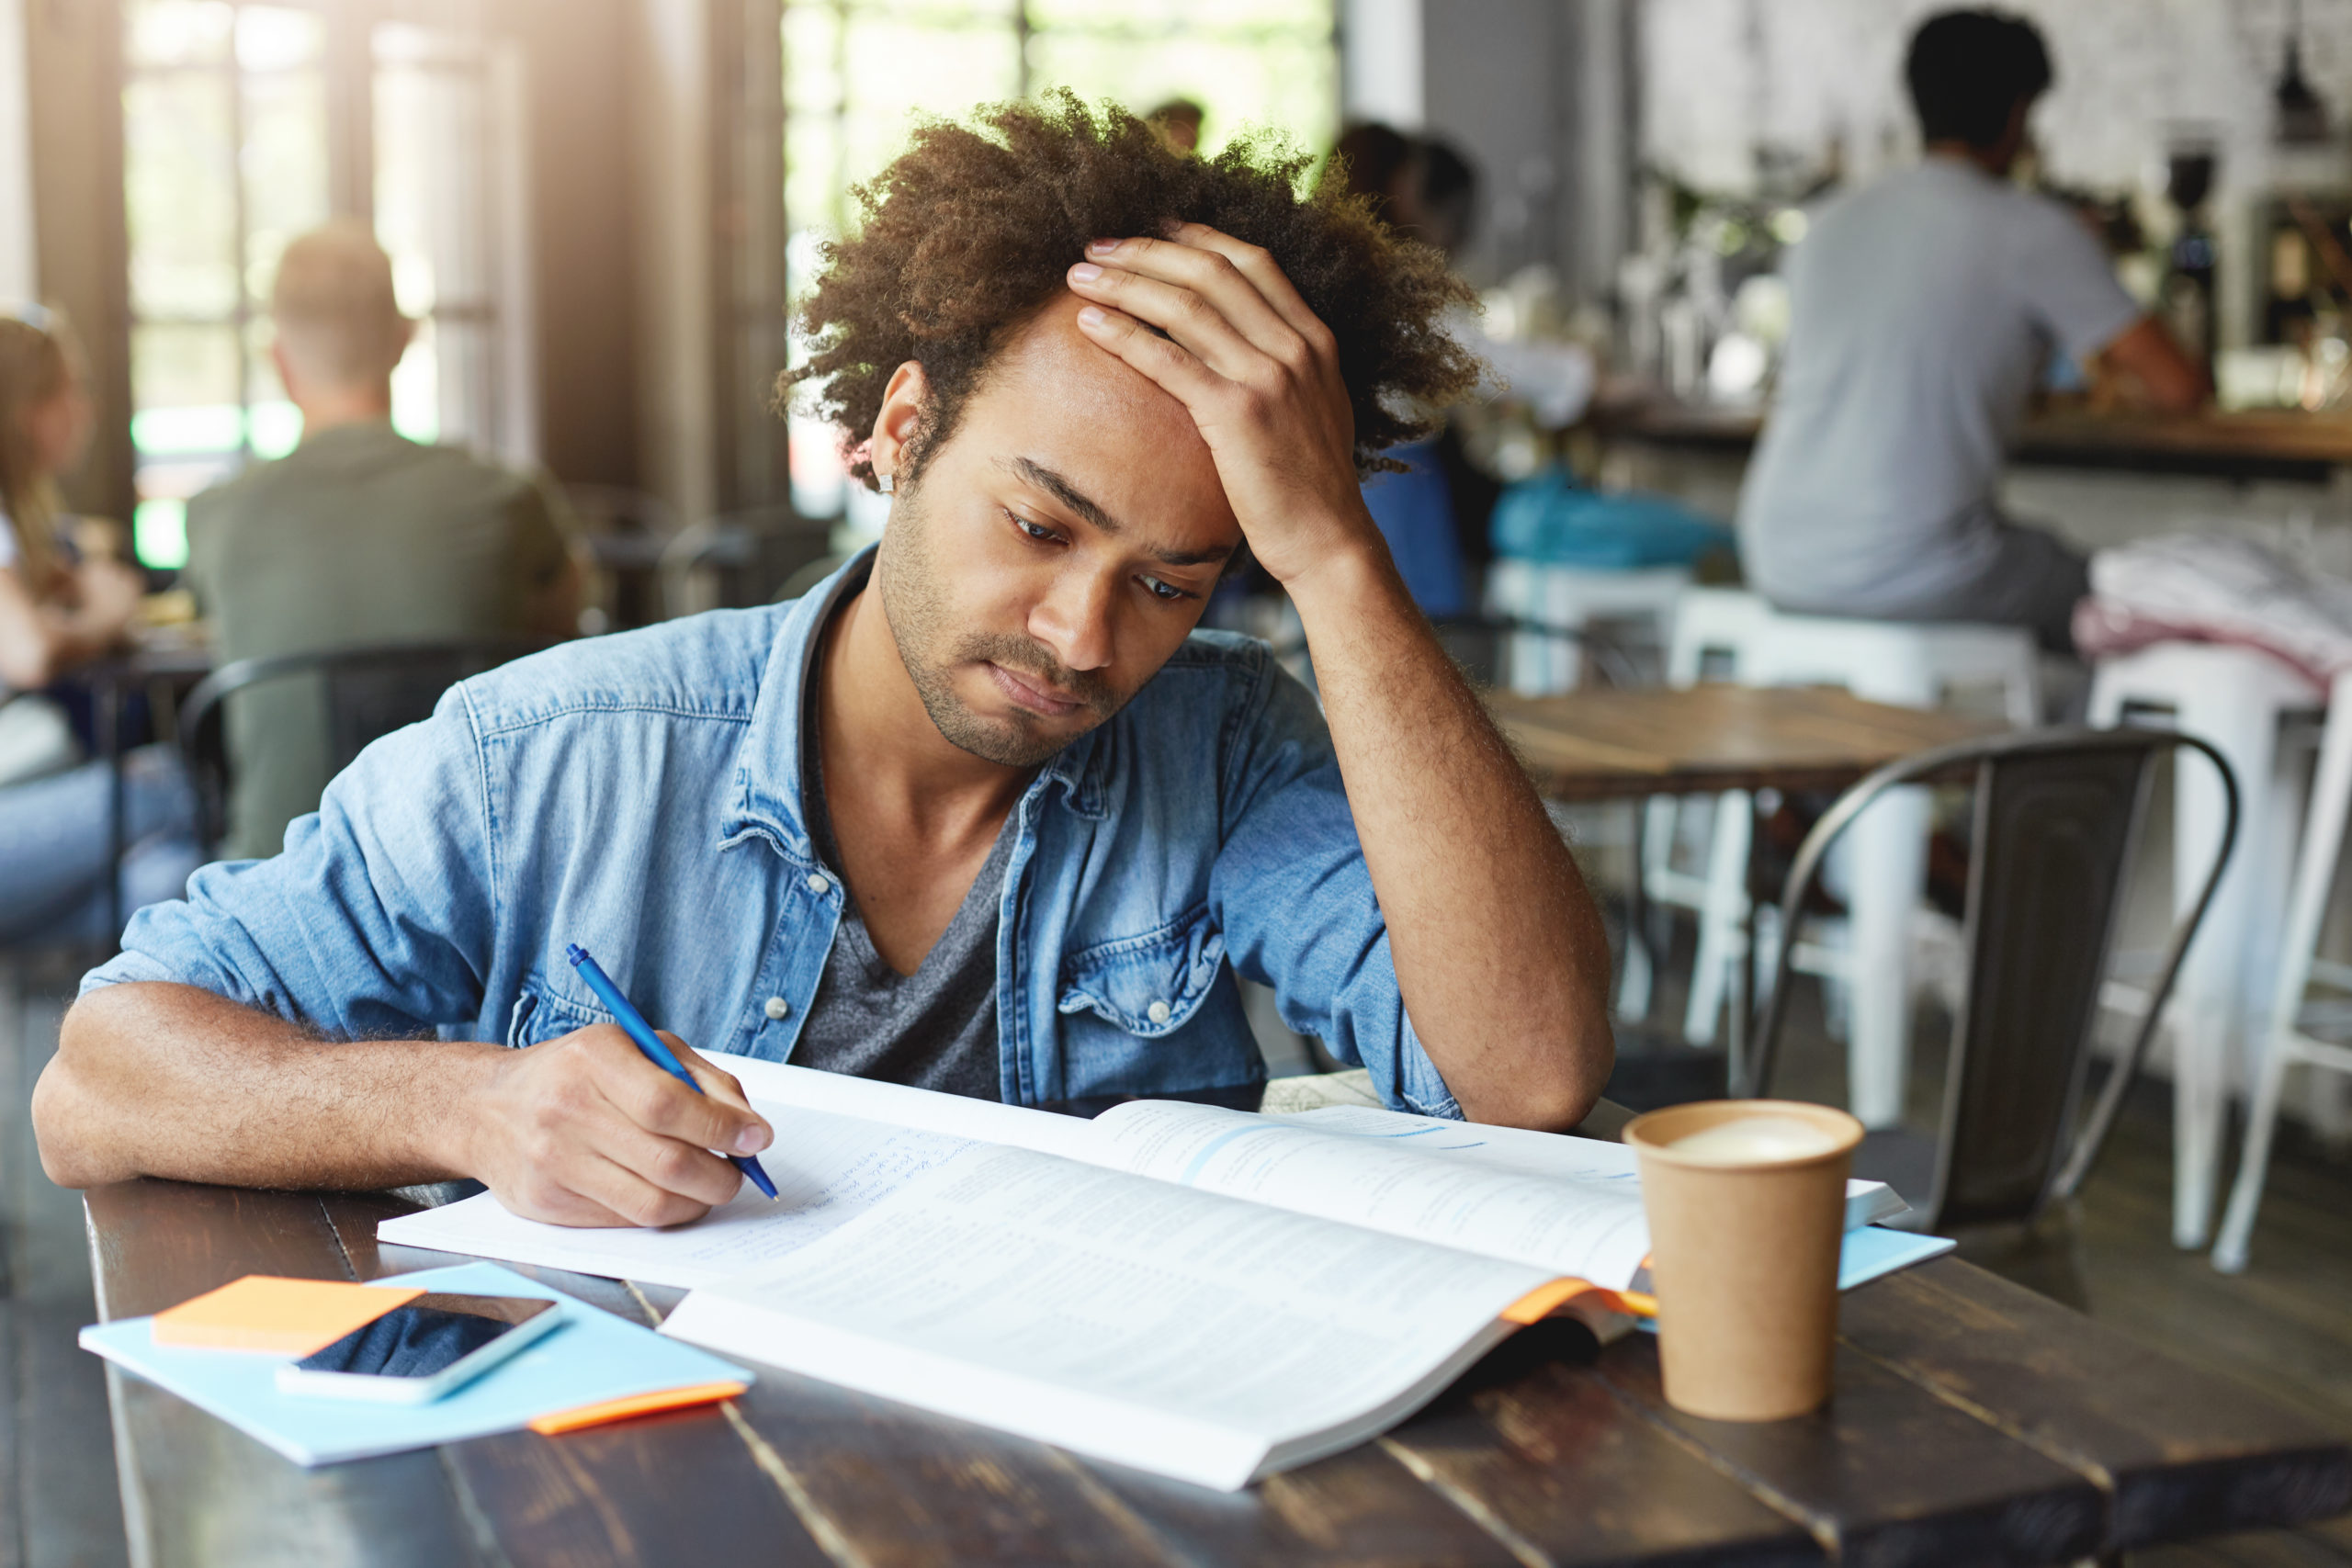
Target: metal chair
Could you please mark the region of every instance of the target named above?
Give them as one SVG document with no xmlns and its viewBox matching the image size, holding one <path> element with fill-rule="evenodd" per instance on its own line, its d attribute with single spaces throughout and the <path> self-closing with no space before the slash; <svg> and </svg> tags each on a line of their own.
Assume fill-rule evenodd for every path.
<svg viewBox="0 0 2352 1568">
<path fill-rule="evenodd" d="M 1871 803 L 1895 786 L 1974 775 L 1973 846 L 1962 944 L 1968 979 L 1953 1030 L 1940 1136 L 1932 1145 L 1898 1130 L 1871 1134 L 1856 1155 L 1856 1174 L 1885 1179 L 1915 1206 L 1901 1223 L 1923 1230 L 2032 1219 L 2050 1199 L 2072 1196 L 2095 1159 L 2162 1017 L 2183 960 L 2227 865 L 2239 826 L 2238 785 L 2221 752 L 2199 738 L 2166 730 L 2063 728 L 2008 734 L 1938 748 L 1883 767 L 1848 791 L 1809 833 L 1794 861 L 1781 901 L 1781 930 L 1792 938 L 1829 846 Z M 2222 840 L 2194 905 L 2176 927 L 2147 1010 L 2078 1131 L 2075 1130 L 2126 875 L 2140 832 L 2155 759 L 2185 749 L 2203 754 L 2218 770 L 2227 805 Z M 1734 1077 L 1742 1095 L 1760 1096 L 1770 1081 L 1787 1004 L 1793 940 L 1782 941 L 1770 990 L 1762 996 L 1751 1059 Z"/>
<path fill-rule="evenodd" d="M 320 792 L 374 739 L 428 716 L 443 694 L 459 681 L 550 645 L 547 640 L 507 637 L 348 649 L 241 660 L 213 671 L 191 692 L 180 709 L 177 736 L 198 794 L 198 835 L 208 854 L 215 851 L 226 829 L 226 805 L 234 760 L 228 755 L 222 719 L 228 697 L 268 682 L 316 676 L 327 739 L 324 773 L 317 781 Z"/>
</svg>

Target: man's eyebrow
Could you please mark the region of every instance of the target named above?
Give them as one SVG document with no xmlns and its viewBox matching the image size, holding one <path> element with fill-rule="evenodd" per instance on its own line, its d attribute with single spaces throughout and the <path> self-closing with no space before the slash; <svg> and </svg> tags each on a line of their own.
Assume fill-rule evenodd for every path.
<svg viewBox="0 0 2352 1568">
<path fill-rule="evenodd" d="M 1047 493 L 1094 527 L 1108 536 L 1122 533 L 1120 522 L 1063 476 L 1026 457 L 1018 457 L 1006 463 L 1021 479 Z M 1232 546 L 1198 550 L 1151 550 L 1153 558 L 1170 566 L 1191 566 L 1221 562 L 1234 554 Z"/>
</svg>

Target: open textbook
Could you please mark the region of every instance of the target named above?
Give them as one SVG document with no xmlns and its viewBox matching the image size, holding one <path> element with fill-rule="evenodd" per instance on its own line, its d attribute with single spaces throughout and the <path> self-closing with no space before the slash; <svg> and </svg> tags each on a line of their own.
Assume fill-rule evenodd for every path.
<svg viewBox="0 0 2352 1568">
<path fill-rule="evenodd" d="M 1634 1283 L 1649 1245 L 1630 1150 L 1616 1145 L 1340 1106 L 1274 1117 L 1170 1101 L 1132 1101 L 1090 1121 L 756 1061 L 728 1062 L 777 1136 L 761 1157 L 781 1197 L 772 1204 L 749 1190 L 697 1224 L 662 1231 L 569 1229 L 517 1219 L 487 1194 L 382 1223 L 379 1240 L 691 1288 L 662 1331 L 717 1349 L 1139 1467 L 1225 1489 L 1354 1444 L 1403 1418 L 1519 1325 L 1563 1305 L 1586 1310 Z M 1849 1199 L 1849 1226 L 1904 1207 L 1883 1185 L 1857 1183 Z"/>
</svg>

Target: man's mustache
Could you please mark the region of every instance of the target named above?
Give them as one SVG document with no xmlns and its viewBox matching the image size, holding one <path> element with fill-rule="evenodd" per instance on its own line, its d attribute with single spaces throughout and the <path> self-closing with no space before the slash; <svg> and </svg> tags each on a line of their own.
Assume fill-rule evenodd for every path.
<svg viewBox="0 0 2352 1568">
<path fill-rule="evenodd" d="M 1033 639 L 1009 635 L 978 635 L 967 639 L 956 651 L 959 661 L 988 661 L 1035 681 L 1058 694 L 1076 700 L 1097 714 L 1106 716 L 1119 706 L 1120 695 L 1108 680 L 1098 671 L 1074 671 L 1064 667 L 1047 648 Z"/>
</svg>

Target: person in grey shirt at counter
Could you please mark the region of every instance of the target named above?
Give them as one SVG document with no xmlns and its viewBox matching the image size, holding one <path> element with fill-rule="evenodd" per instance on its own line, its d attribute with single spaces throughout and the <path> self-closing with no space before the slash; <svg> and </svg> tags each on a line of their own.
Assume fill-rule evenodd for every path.
<svg viewBox="0 0 2352 1568">
<path fill-rule="evenodd" d="M 2102 375 L 2139 383 L 2148 403 L 2179 412 L 2202 401 L 2205 378 L 2122 288 L 2095 235 L 2066 207 L 2012 185 L 2007 176 L 2028 143 L 2028 113 L 2053 77 L 2040 33 L 2027 21 L 1992 11 L 1953 11 L 1929 18 L 1912 38 L 1905 71 L 1926 147 L 1921 162 L 1830 204 L 1790 258 L 1792 323 L 1774 406 L 1740 500 L 1739 543 L 1748 581 L 1781 609 L 1883 619 L 1989 622 L 2030 626 L 2045 648 L 2069 652 L 2072 606 L 2088 590 L 2086 558 L 2052 536 L 2004 517 L 1996 498 L 2007 451 L 2053 349 Z"/>
</svg>

